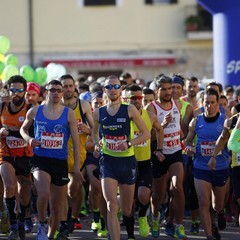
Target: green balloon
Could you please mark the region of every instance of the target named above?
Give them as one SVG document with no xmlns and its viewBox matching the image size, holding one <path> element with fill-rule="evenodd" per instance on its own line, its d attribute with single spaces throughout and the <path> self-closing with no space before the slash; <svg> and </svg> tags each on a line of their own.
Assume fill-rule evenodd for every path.
<svg viewBox="0 0 240 240">
<path fill-rule="evenodd" d="M 20 70 L 20 75 L 24 77 L 25 78 L 27 82 L 33 82 L 35 77 L 35 72 L 32 67 L 28 65 L 25 65 L 21 67 Z"/>
<path fill-rule="evenodd" d="M 9 39 L 5 36 L 0 36 L 0 53 L 4 54 L 8 51 L 10 47 L 10 43 Z"/>
<path fill-rule="evenodd" d="M 36 75 L 35 82 L 38 83 L 40 85 L 42 85 L 46 83 L 47 76 L 47 72 L 45 68 L 41 67 L 39 67 L 35 69 L 36 74 L 35 77 Z"/>
<path fill-rule="evenodd" d="M 9 55 L 5 56 L 4 62 L 6 66 L 8 65 L 12 65 L 17 66 L 18 62 L 18 61 L 17 57 L 13 54 L 7 54 Z"/>
<path fill-rule="evenodd" d="M 0 62 L 0 75 L 1 75 L 4 69 L 4 67 L 5 67 L 3 62 Z"/>
<path fill-rule="evenodd" d="M 18 75 L 19 73 L 18 69 L 17 67 L 12 65 L 9 65 L 5 67 L 3 72 L 4 76 L 4 80 L 7 81 L 9 80 L 9 78 L 15 75 Z"/>
</svg>

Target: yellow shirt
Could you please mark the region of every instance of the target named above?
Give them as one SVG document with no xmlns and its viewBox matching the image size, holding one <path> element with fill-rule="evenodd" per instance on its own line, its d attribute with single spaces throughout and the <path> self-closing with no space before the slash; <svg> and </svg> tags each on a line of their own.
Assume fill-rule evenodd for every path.
<svg viewBox="0 0 240 240">
<path fill-rule="evenodd" d="M 86 159 L 86 148 L 85 148 L 87 136 L 86 134 L 81 133 L 80 129 L 79 131 L 80 149 L 80 160 L 79 169 L 81 169 Z M 68 172 L 73 172 L 74 168 L 74 158 L 73 143 L 71 138 L 70 136 L 68 143 Z M 80 113 L 80 111 L 79 100 L 76 107 L 74 110 L 75 114 L 76 114 L 77 124 L 83 123 L 82 122 L 82 117 Z"/>
<path fill-rule="evenodd" d="M 134 146 L 134 150 L 135 156 L 137 161 L 141 161 L 150 160 L 151 154 L 151 143 L 149 138 L 148 140 L 143 142 L 139 144 Z M 147 111 L 144 109 L 142 109 L 141 117 L 144 121 L 147 126 L 147 127 L 150 132 L 152 128 L 152 124 L 149 116 Z M 140 134 L 139 130 L 135 124 L 134 122 L 133 124 L 134 138 L 135 138 Z"/>
</svg>

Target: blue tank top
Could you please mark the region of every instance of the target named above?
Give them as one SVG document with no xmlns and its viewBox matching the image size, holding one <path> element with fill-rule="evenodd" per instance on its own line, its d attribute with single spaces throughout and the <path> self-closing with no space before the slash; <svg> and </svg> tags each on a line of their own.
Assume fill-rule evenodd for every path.
<svg viewBox="0 0 240 240">
<path fill-rule="evenodd" d="M 37 112 L 35 119 L 34 126 L 34 134 L 35 138 L 42 142 L 40 146 L 34 148 L 34 153 L 38 156 L 58 159 L 61 160 L 67 160 L 68 156 L 68 140 L 70 135 L 70 131 L 68 121 L 68 114 L 69 108 L 65 107 L 64 108 L 63 112 L 59 118 L 55 120 L 50 120 L 45 117 L 43 113 L 43 105 L 40 105 Z"/>
<path fill-rule="evenodd" d="M 131 127 L 131 122 L 128 113 L 128 105 L 126 104 L 121 104 L 121 105 L 117 113 L 113 116 L 109 115 L 108 111 L 107 113 L 107 108 L 108 107 L 104 106 L 99 109 L 99 115 L 100 131 L 102 139 L 103 144 L 102 151 L 105 154 L 118 157 L 130 156 L 134 155 L 134 151 L 132 147 L 125 151 L 121 151 L 117 149 L 117 147 L 116 143 L 123 142 L 129 140 L 133 138 L 133 130 Z"/>
<path fill-rule="evenodd" d="M 225 119 L 224 114 L 220 114 L 218 118 L 215 122 L 207 122 L 205 121 L 203 113 L 197 117 L 197 120 L 195 130 L 197 136 L 196 153 L 194 157 L 194 168 L 206 170 L 210 170 L 209 169 L 207 165 L 210 158 L 213 154 L 213 151 L 217 140 L 221 133 L 223 129 Z M 221 170 L 229 168 L 228 156 L 228 152 L 226 147 L 224 147 L 224 149 L 220 152 L 216 158 L 216 170 Z"/>
</svg>

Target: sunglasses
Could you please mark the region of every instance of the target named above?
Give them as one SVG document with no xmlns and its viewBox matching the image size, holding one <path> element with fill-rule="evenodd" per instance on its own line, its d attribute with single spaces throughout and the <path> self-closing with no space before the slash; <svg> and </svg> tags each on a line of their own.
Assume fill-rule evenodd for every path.
<svg viewBox="0 0 240 240">
<path fill-rule="evenodd" d="M 121 85 L 120 84 L 116 84 L 112 85 L 113 84 L 109 84 L 104 87 L 108 90 L 112 90 L 114 88 L 116 90 L 120 89 L 121 87 Z"/>
<path fill-rule="evenodd" d="M 143 96 L 130 96 L 130 100 L 136 100 L 134 101 L 138 100 L 142 100 L 143 98 Z"/>
<path fill-rule="evenodd" d="M 15 94 L 16 93 L 22 93 L 26 90 L 23 88 L 18 88 L 20 89 L 13 88 L 11 88 L 8 90 Z"/>
<path fill-rule="evenodd" d="M 54 92 L 61 93 L 64 91 L 61 89 L 52 88 L 47 90 L 51 92 L 52 93 L 56 93 Z"/>
</svg>

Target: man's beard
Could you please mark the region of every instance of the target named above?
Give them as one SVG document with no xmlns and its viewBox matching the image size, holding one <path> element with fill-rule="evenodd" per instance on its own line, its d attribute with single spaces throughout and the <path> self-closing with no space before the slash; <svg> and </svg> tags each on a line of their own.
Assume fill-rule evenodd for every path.
<svg viewBox="0 0 240 240">
<path fill-rule="evenodd" d="M 12 103 L 16 106 L 21 106 L 24 101 L 25 101 L 25 97 L 24 96 L 22 97 L 14 98 L 12 99 Z"/>
</svg>

